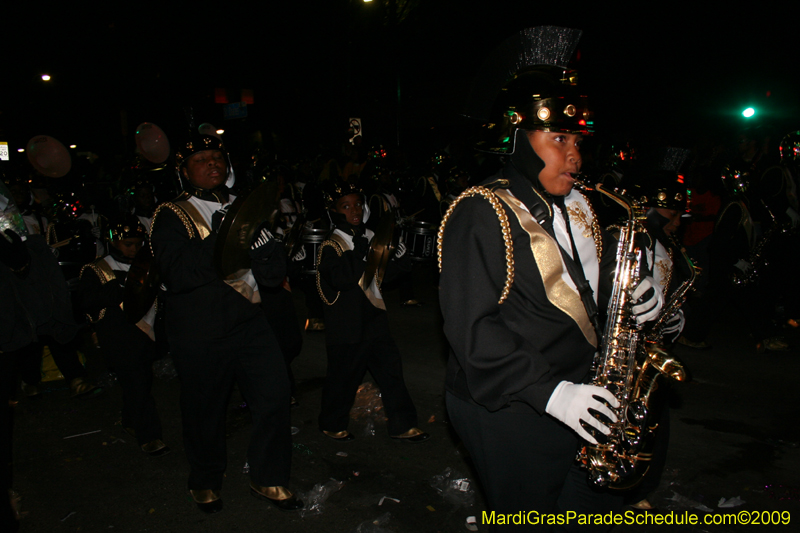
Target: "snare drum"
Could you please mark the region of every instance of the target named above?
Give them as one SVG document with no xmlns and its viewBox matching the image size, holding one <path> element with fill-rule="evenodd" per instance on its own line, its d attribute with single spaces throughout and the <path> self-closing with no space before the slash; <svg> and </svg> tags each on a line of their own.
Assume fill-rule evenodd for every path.
<svg viewBox="0 0 800 533">
<path fill-rule="evenodd" d="M 308 275 L 316 275 L 316 265 L 317 255 L 321 245 L 329 231 L 328 229 L 313 229 L 304 228 L 301 238 L 302 246 L 305 251 L 305 258 L 300 262 L 300 273 Z"/>
<path fill-rule="evenodd" d="M 411 260 L 416 261 L 431 261 L 435 258 L 437 226 L 429 222 L 417 221 L 410 226 L 407 226 L 402 229 L 402 237 Z"/>
</svg>

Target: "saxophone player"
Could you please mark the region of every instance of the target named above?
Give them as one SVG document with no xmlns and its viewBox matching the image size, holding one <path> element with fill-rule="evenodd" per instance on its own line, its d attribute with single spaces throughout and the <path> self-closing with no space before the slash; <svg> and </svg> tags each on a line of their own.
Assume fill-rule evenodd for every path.
<svg viewBox="0 0 800 533">
<path fill-rule="evenodd" d="M 593 443 L 609 431 L 607 424 L 617 420 L 611 408 L 620 405 L 611 392 L 587 383 L 600 336 L 597 308 L 603 308 L 603 286 L 616 266 L 614 248 L 608 245 L 586 197 L 573 188 L 582 165 L 580 147 L 583 136 L 591 134 L 592 115 L 575 85 L 575 73 L 566 68 L 581 32 L 565 28 L 541 27 L 526 29 L 506 41 L 487 61 L 476 83 L 467 116 L 481 120 L 490 137 L 478 143 L 478 149 L 504 157 L 501 171 L 459 195 L 444 217 L 439 232 L 440 298 L 446 336 L 451 346 L 446 377 L 446 403 L 451 422 L 471 454 L 491 512 L 504 515 L 510 513 L 606 512 L 621 509 L 621 497 L 588 487 L 587 476 L 574 461 L 580 439 Z M 631 289 L 632 311 L 639 323 L 656 317 L 663 301 L 650 276 Z"/>
</svg>

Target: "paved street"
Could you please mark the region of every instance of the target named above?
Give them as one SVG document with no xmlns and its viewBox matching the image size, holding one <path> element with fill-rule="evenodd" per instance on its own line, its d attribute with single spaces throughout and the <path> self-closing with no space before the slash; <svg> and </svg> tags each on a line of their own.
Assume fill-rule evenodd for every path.
<svg viewBox="0 0 800 533">
<path fill-rule="evenodd" d="M 337 443 L 320 434 L 316 422 L 325 367 L 324 336 L 320 333 L 306 333 L 303 351 L 294 364 L 301 406 L 292 412 L 292 424 L 299 430 L 294 437 L 292 489 L 303 492 L 333 480 L 341 483 L 317 512 L 288 514 L 250 496 L 244 467 L 249 428 L 248 415 L 238 391 L 233 391 L 229 412 L 228 469 L 223 491 L 224 511 L 208 517 L 196 509 L 185 488 L 188 469 L 181 440 L 178 379 L 157 379 L 153 390 L 165 429 L 164 439 L 173 450 L 170 455 L 154 459 L 143 454 L 118 423 L 122 396 L 119 386 L 108 387 L 102 395 L 86 400 L 70 400 L 63 381 L 50 382 L 42 399 L 21 398 L 17 408 L 15 431 L 15 489 L 22 495 L 23 532 L 157 531 L 161 532 L 248 531 L 354 532 L 362 522 L 382 518 L 382 530 L 363 527 L 359 531 L 424 532 L 465 532 L 467 516 L 477 516 L 479 532 L 489 530 L 479 522 L 485 506 L 479 489 L 468 506 L 469 491 L 447 500 L 430 485 L 433 478 L 451 468 L 474 481 L 474 474 L 447 421 L 443 399 L 443 380 L 446 352 L 432 271 L 427 265 L 415 271 L 417 295 L 424 307 L 401 308 L 396 292 L 387 293 L 390 322 L 404 358 L 406 380 L 419 412 L 420 425 L 433 439 L 418 445 L 390 440 L 379 417 L 362 409 L 350 429 L 359 437 L 353 442 Z M 796 530 L 800 521 L 800 441 L 798 391 L 800 332 L 787 332 L 794 349 L 787 353 L 758 355 L 735 316 L 725 316 L 710 339 L 715 348 L 704 352 L 680 347 L 675 351 L 690 371 L 690 381 L 673 387 L 671 443 L 662 484 L 650 500 L 663 511 L 689 511 L 705 515 L 695 507 L 706 506 L 716 513 L 746 511 L 790 511 L 793 525 L 777 529 Z M 744 529 L 728 526 L 619 526 L 613 531 L 734 531 Z M 106 371 L 98 353 L 87 352 L 90 373 L 97 378 Z M 719 499 L 738 497 L 746 503 L 730 509 L 717 508 Z M 297 292 L 298 315 L 304 316 L 303 297 Z"/>
</svg>

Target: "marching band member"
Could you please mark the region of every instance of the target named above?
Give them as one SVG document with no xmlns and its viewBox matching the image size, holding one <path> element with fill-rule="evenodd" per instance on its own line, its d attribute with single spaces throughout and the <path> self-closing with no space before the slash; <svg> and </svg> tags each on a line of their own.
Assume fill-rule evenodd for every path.
<svg viewBox="0 0 800 533">
<path fill-rule="evenodd" d="M 417 413 L 404 381 L 400 353 L 390 333 L 385 304 L 377 281 L 373 278 L 367 289 L 362 289 L 360 282 L 365 272 L 365 259 L 374 233 L 364 225 L 369 211 L 364 209 L 364 195 L 354 184 L 337 180 L 331 182 L 325 198 L 334 230 L 320 248 L 317 269 L 317 282 L 325 307 L 326 339 L 328 364 L 319 419 L 320 430 L 330 438 L 343 441 L 353 440 L 355 436 L 348 431 L 349 413 L 366 370 L 370 371 L 380 389 L 388 420 L 387 429 L 392 438 L 417 443 L 427 440 L 431 436 L 417 427 Z M 401 244 L 392 259 L 401 259 L 405 253 L 405 246 Z"/>
<path fill-rule="evenodd" d="M 476 106 L 468 115 L 491 125 L 492 140 L 480 144 L 478 148 L 507 156 L 502 171 L 461 195 L 442 221 L 440 245 L 440 298 L 445 334 L 451 347 L 446 377 L 446 402 L 450 419 L 473 459 L 491 511 L 503 514 L 523 511 L 597 513 L 621 509 L 621 498 L 607 491 L 590 489 L 585 472 L 574 462 L 580 439 L 593 443 L 609 433 L 608 423 L 617 420 L 610 408 L 620 404 L 610 391 L 590 384 L 590 368 L 599 344 L 597 308 L 604 308 L 600 282 L 611 279 L 615 252 L 604 241 L 588 200 L 573 188 L 581 163 L 580 145 L 591 118 L 584 99 L 572 86 L 573 72 L 565 68 L 581 32 L 563 28 L 541 27 L 524 30 L 504 43 L 488 61 L 473 98 Z M 632 290 L 632 313 L 640 324 L 657 316 L 662 300 L 650 276 Z"/>
<path fill-rule="evenodd" d="M 291 462 L 290 395 L 286 366 L 274 335 L 258 303 L 258 285 L 277 285 L 285 276 L 285 258 L 275 240 L 266 229 L 258 229 L 249 248 L 253 266 L 238 280 L 228 283 L 218 276 L 212 263 L 217 231 L 233 198 L 225 185 L 228 161 L 225 147 L 216 136 L 194 136 L 179 148 L 177 155 L 178 170 L 186 191 L 175 201 L 160 205 L 154 216 L 151 235 L 154 257 L 167 290 L 165 307 L 166 323 L 170 346 L 181 383 L 181 403 L 185 449 L 191 468 L 188 484 L 191 496 L 202 511 L 212 513 L 222 510 L 221 491 L 226 464 L 225 421 L 227 402 L 233 383 L 237 383 L 250 409 L 253 425 L 247 459 L 250 465 L 251 493 L 287 511 L 302 508 L 302 503 L 288 488 Z"/>
<path fill-rule="evenodd" d="M 156 357 L 153 329 L 155 306 L 135 325 L 129 322 L 122 308 L 125 281 L 134 259 L 145 242 L 146 233 L 144 228 L 135 216 L 129 215 L 109 223 L 109 254 L 87 265 L 82 269 L 76 298 L 97 334 L 106 363 L 117 375 L 123 394 L 122 425 L 137 441 L 142 451 L 153 457 L 165 456 L 170 450 L 162 441 L 162 429 L 152 392 L 153 373 L 151 364 Z"/>
</svg>

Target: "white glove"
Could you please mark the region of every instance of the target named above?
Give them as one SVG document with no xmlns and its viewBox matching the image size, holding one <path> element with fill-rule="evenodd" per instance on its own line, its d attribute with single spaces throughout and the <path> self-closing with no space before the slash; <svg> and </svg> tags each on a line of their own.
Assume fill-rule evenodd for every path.
<svg viewBox="0 0 800 533">
<path fill-rule="evenodd" d="M 639 325 L 656 318 L 663 305 L 663 296 L 659 287 L 651 276 L 643 278 L 633 291 L 631 295 L 631 300 L 636 304 L 632 306 L 632 311 Z M 640 301 L 651 288 L 652 292 L 645 300 Z"/>
<path fill-rule="evenodd" d="M 734 267 L 742 272 L 745 276 L 749 276 L 753 272 L 754 268 L 752 264 L 747 261 L 741 258 L 734 266 Z"/>
<path fill-rule="evenodd" d="M 576 384 L 566 381 L 562 381 L 553 392 L 546 406 L 546 412 L 568 426 L 582 438 L 593 444 L 597 444 L 596 439 L 582 427 L 581 422 L 593 427 L 605 435 L 610 434 L 610 428 L 589 412 L 590 409 L 606 416 L 614 423 L 618 420 L 616 414 L 601 400 L 604 400 L 614 408 L 619 407 L 619 403 L 612 393 L 605 389 L 594 385 Z"/>
<path fill-rule="evenodd" d="M 91 232 L 92 236 L 98 239 L 101 237 L 101 228 L 98 226 L 94 226 L 91 228 Z"/>
<path fill-rule="evenodd" d="M 304 247 L 301 247 L 299 251 L 290 259 L 295 262 L 302 261 L 306 258 L 306 251 Z"/>
<path fill-rule="evenodd" d="M 786 211 L 787 216 L 789 216 L 793 228 L 797 228 L 800 224 L 800 215 L 793 208 L 789 207 Z"/>
<path fill-rule="evenodd" d="M 674 316 L 667 321 L 662 331 L 662 336 L 671 341 L 677 337 L 683 330 L 685 323 L 684 315 L 682 310 L 679 310 Z"/>
<path fill-rule="evenodd" d="M 405 244 L 403 242 L 399 242 L 395 253 L 394 256 L 395 259 L 399 259 L 403 257 L 405 254 L 407 249 Z"/>
<path fill-rule="evenodd" d="M 258 236 L 258 238 L 253 240 L 253 244 L 251 246 L 251 250 L 255 250 L 264 246 L 275 238 L 267 228 L 263 228 Z"/>
</svg>

